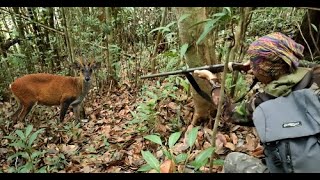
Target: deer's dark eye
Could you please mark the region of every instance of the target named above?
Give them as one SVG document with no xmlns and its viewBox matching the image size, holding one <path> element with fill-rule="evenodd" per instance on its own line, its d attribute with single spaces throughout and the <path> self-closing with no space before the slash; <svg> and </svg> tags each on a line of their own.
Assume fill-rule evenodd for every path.
<svg viewBox="0 0 320 180">
<path fill-rule="evenodd" d="M 92 72 L 94 70 L 90 69 L 89 71 Z"/>
<path fill-rule="evenodd" d="M 84 69 L 82 69 L 81 71 L 83 74 L 84 70 Z"/>
</svg>

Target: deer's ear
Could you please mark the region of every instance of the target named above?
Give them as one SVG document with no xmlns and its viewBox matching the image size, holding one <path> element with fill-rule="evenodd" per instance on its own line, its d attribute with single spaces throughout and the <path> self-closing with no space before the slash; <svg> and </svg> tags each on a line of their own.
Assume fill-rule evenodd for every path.
<svg viewBox="0 0 320 180">
<path fill-rule="evenodd" d="M 72 68 L 76 69 L 80 69 L 81 67 L 80 63 L 78 62 L 73 62 L 71 65 Z"/>
<path fill-rule="evenodd" d="M 101 62 L 97 62 L 92 65 L 92 69 L 97 69 L 101 67 Z"/>
</svg>

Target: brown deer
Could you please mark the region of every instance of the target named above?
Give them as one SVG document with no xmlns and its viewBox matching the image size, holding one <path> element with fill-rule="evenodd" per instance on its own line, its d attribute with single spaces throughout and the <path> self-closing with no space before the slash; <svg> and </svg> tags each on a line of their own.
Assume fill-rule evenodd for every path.
<svg viewBox="0 0 320 180">
<path fill-rule="evenodd" d="M 77 120 L 81 119 L 80 118 L 80 105 L 90 89 L 91 83 L 91 77 L 94 70 L 100 67 L 100 63 L 95 63 L 93 59 L 90 62 L 84 61 L 81 57 L 78 62 L 73 63 L 72 67 L 80 71 L 80 77 L 73 77 L 50 74 L 43 73 L 33 74 L 29 74 L 24 76 L 17 79 L 9 86 L 15 98 L 19 104 L 17 111 L 12 115 L 12 117 L 14 124 L 19 120 L 20 121 L 24 120 L 27 115 L 35 104 L 45 105 L 47 106 L 60 105 L 60 123 L 64 120 L 65 115 L 70 105 L 72 106 Z"/>
</svg>

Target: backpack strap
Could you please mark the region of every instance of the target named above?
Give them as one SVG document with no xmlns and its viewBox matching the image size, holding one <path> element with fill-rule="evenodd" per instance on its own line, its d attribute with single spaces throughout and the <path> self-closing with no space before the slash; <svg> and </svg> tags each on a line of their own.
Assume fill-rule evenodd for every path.
<svg viewBox="0 0 320 180">
<path fill-rule="evenodd" d="M 210 96 L 205 92 L 201 89 L 191 74 L 191 73 L 186 72 L 185 74 L 184 72 L 184 74 L 192 86 L 200 96 L 206 100 L 208 102 L 212 104 L 213 103 Z"/>
<path fill-rule="evenodd" d="M 275 166 L 279 168 L 283 168 L 282 164 L 282 160 L 283 161 L 279 152 L 279 149 L 277 148 L 279 141 L 273 141 L 275 142 L 271 142 L 265 143 L 265 144 L 264 148 L 265 146 L 264 152 L 265 156 L 269 156 L 269 157 L 273 162 Z M 270 151 L 270 154 L 266 153 L 266 151 L 267 149 L 269 153 Z"/>
</svg>

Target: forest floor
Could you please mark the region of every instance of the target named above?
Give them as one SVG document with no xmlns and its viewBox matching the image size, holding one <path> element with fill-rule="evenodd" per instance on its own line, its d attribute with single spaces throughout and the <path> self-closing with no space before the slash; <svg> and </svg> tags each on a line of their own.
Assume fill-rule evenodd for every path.
<svg viewBox="0 0 320 180">
<path fill-rule="evenodd" d="M 57 123 L 59 115 L 59 107 L 52 107 L 36 106 L 28 116 L 28 120 L 33 119 L 34 124 L 34 130 L 41 128 L 45 129 L 44 133 L 40 133 L 35 143 L 32 147 L 33 151 L 40 151 L 44 152 L 42 156 L 34 159 L 39 161 L 33 161 L 34 168 L 39 169 L 44 166 L 47 172 L 65 172 L 69 173 L 76 172 L 110 172 L 114 173 L 121 172 L 135 172 L 146 163 L 140 152 L 149 150 L 162 164 L 165 160 L 165 156 L 158 145 L 144 138 L 146 135 L 157 134 L 166 142 L 171 134 L 178 131 L 182 131 L 182 135 L 171 151 L 176 155 L 188 151 L 183 142 L 185 132 L 193 115 L 193 106 L 191 98 L 185 95 L 182 101 L 178 101 L 170 97 L 157 101 L 155 112 L 152 121 L 140 120 L 135 116 L 138 105 L 147 102 L 136 88 L 130 88 L 130 85 L 123 85 L 119 87 L 114 87 L 99 93 L 95 90 L 90 91 L 85 104 L 86 113 L 89 118 L 89 122 L 78 124 L 74 123 L 71 109 L 65 117 L 64 123 Z M 262 149 L 258 142 L 257 134 L 253 128 L 236 125 L 223 121 L 220 125 L 216 143 L 216 153 L 219 155 L 220 159 L 224 159 L 225 155 L 233 151 L 243 152 L 258 157 L 262 156 Z M 17 152 L 28 151 L 10 146 L 11 141 L 2 132 L 0 135 L 1 142 L 0 147 L 0 171 L 5 172 L 16 172 L 19 167 L 27 163 L 23 158 L 7 158 Z M 207 124 L 209 123 L 203 123 L 199 129 L 195 145 L 190 153 L 188 162 L 192 161 L 201 151 L 211 146 L 211 138 L 212 129 Z M 1 102 L 0 107 L 1 114 L 0 119 L 8 121 L 11 115 L 18 106 L 13 102 Z M 213 171 L 218 173 L 223 172 L 222 164 L 213 166 Z M 26 124 L 20 122 L 14 126 L 14 129 L 25 129 Z M 181 163 L 176 165 L 177 172 L 182 172 L 185 163 Z M 200 168 L 198 172 L 209 172 L 209 164 Z M 190 166 L 186 166 L 185 172 L 195 172 Z M 150 80 L 150 86 L 154 85 Z M 11 134 L 15 131 L 10 130 Z"/>
</svg>

